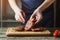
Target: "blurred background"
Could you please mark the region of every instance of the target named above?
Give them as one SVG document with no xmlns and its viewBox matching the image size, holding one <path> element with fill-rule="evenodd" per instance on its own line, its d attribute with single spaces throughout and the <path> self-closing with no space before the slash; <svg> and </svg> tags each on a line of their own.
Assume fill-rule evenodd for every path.
<svg viewBox="0 0 60 40">
<path fill-rule="evenodd" d="M 16 21 L 14 17 L 15 13 L 14 12 L 11 8 L 8 2 L 8 0 L 1 0 L 3 1 L 0 0 L 0 27 L 5 28 L 11 27 L 15 27 L 21 25 L 25 25 L 21 23 Z M 60 1 L 57 1 L 54 3 L 54 8 L 55 12 L 54 10 L 55 14 L 54 17 L 55 16 L 56 17 L 57 14 L 55 13 L 58 13 L 57 9 L 58 11 L 60 8 L 59 4 L 60 4 L 59 2 L 60 2 Z M 16 0 L 18 6 L 21 8 L 21 0 Z M 55 21 L 55 24 L 54 22 L 55 27 L 59 27 L 58 24 L 59 26 L 58 21 L 56 21 L 56 18 Z M 57 2 L 57 6 L 56 4 Z M 57 25 L 56 23 L 57 22 Z"/>
<path fill-rule="evenodd" d="M 60 0 L 56 0 L 56 27 L 59 27 L 60 29 Z"/>
<path fill-rule="evenodd" d="M 0 24 L 1 22 L 0 27 L 4 27 L 2 28 L 7 27 L 13 27 L 18 26 L 23 23 L 17 22 L 16 21 L 14 16 L 15 14 L 13 10 L 12 10 L 8 2 L 8 0 L 2 0 L 2 2 L 0 2 L 0 9 L 1 11 L 0 16 L 1 14 L 0 19 Z M 18 6 L 21 8 L 21 1 L 20 0 L 16 0 Z M 1 9 L 1 7 L 2 7 L 2 8 Z"/>
<path fill-rule="evenodd" d="M 1 19 L 1 0 L 0 1 L 0 21 Z M 0 28 L 1 26 L 1 20 L 0 22 Z"/>
</svg>

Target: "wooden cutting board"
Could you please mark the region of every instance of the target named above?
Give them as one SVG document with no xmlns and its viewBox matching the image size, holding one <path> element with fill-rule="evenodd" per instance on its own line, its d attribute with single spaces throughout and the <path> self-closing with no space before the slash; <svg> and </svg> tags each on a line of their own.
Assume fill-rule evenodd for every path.
<svg viewBox="0 0 60 40">
<path fill-rule="evenodd" d="M 8 36 L 46 36 L 51 34 L 52 33 L 48 30 L 41 31 L 37 32 L 27 31 L 17 31 L 12 28 L 8 28 L 6 34 Z"/>
</svg>

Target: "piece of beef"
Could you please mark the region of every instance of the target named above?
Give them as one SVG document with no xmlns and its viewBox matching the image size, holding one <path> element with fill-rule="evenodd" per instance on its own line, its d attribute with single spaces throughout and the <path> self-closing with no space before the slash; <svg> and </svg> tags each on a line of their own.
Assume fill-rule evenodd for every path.
<svg viewBox="0 0 60 40">
<path fill-rule="evenodd" d="M 45 28 L 41 27 L 37 28 L 31 28 L 32 31 L 42 31 L 47 30 Z"/>
<path fill-rule="evenodd" d="M 33 25 L 34 27 L 36 20 L 37 19 L 33 18 L 29 20 L 28 20 L 25 27 L 25 30 L 30 30 L 28 29 L 32 28 Z"/>
<path fill-rule="evenodd" d="M 24 27 L 22 26 L 18 26 L 14 29 L 17 31 L 24 31 Z"/>
</svg>

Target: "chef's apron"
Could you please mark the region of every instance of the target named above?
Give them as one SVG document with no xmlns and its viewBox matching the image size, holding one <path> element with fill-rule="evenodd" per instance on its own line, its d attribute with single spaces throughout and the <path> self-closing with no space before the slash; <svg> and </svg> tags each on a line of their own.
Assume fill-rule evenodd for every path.
<svg viewBox="0 0 60 40">
<path fill-rule="evenodd" d="M 34 26 L 35 27 L 53 27 L 54 23 L 54 9 L 53 4 L 51 5 L 42 12 L 43 18 L 39 23 Z M 35 9 L 41 5 L 44 1 L 45 0 L 22 0 L 22 9 L 25 13 L 26 15 L 26 22 L 28 20 L 33 13 Z"/>
</svg>

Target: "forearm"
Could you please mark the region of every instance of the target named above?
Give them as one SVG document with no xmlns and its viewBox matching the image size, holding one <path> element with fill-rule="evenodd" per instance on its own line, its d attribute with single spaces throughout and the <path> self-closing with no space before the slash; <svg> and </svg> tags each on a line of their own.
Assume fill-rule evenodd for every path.
<svg viewBox="0 0 60 40">
<path fill-rule="evenodd" d="M 12 9 L 16 12 L 20 11 L 20 9 L 17 5 L 15 0 L 8 0 L 9 3 Z"/>
<path fill-rule="evenodd" d="M 40 11 L 41 13 L 43 11 L 53 3 L 54 3 L 55 0 L 45 0 L 38 8 Z"/>
</svg>

